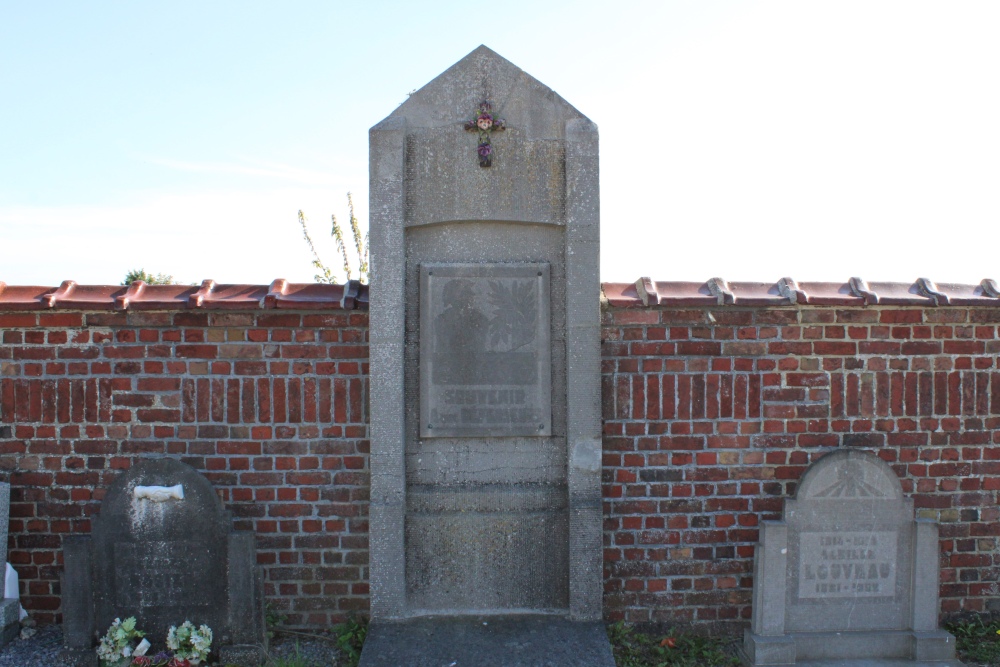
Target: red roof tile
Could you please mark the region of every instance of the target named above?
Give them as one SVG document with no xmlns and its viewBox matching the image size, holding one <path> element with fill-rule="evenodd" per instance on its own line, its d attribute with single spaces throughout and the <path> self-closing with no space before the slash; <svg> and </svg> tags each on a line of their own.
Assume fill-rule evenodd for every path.
<svg viewBox="0 0 1000 667">
<path fill-rule="evenodd" d="M 799 305 L 853 306 L 874 305 L 953 306 L 1000 306 L 1000 287 L 995 280 L 985 279 L 978 285 L 939 283 L 923 278 L 913 283 L 868 282 L 854 277 L 846 283 L 818 282 L 799 282 L 786 277 L 775 283 L 729 282 L 717 277 L 705 282 L 662 282 L 643 277 L 633 283 L 602 283 L 603 300 L 612 307 L 768 306 Z M 0 311 L 16 311 L 58 309 L 89 310 L 264 309 L 303 309 L 367 310 L 369 301 L 368 286 L 355 281 L 342 285 L 311 283 L 291 283 L 279 278 L 269 285 L 221 284 L 206 279 L 200 286 L 172 285 L 148 285 L 140 281 L 129 286 L 79 285 L 73 281 L 65 281 L 57 287 L 0 285 Z"/>
<path fill-rule="evenodd" d="M 205 280 L 198 286 L 176 285 L 149 285 L 139 280 L 129 286 L 78 285 L 73 281 L 65 281 L 58 287 L 24 286 L 10 286 L 0 281 L 0 311 L 15 311 L 52 309 L 97 310 L 257 309 L 329 309 L 366 310 L 368 305 L 368 286 L 352 280 L 347 285 L 334 285 L 307 283 L 289 283 L 284 280 L 276 280 L 270 285 L 218 284 L 211 280 Z"/>
<path fill-rule="evenodd" d="M 683 282 L 657 282 L 643 276 L 634 283 L 602 283 L 603 299 L 612 307 L 735 305 L 743 306 L 817 305 L 840 306 L 889 305 L 946 306 L 1000 306 L 1000 288 L 995 281 L 987 279 L 977 286 L 935 282 L 923 278 L 914 283 L 867 282 L 859 278 L 852 278 L 847 283 L 813 282 L 799 283 L 790 278 L 783 278 L 778 283 L 728 282 L 720 278 L 713 278 L 705 283 Z"/>
</svg>

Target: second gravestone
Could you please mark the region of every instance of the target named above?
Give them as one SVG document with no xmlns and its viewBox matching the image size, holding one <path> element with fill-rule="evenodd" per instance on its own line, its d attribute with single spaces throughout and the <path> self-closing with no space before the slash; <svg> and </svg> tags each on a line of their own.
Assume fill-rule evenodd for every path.
<svg viewBox="0 0 1000 667">
<path fill-rule="evenodd" d="M 745 665 L 840 665 L 842 660 L 865 660 L 864 665 L 902 665 L 911 660 L 920 665 L 957 666 L 954 636 L 938 628 L 939 547 L 937 525 L 929 520 L 914 520 L 913 500 L 905 498 L 893 469 L 872 453 L 842 449 L 825 456 L 808 468 L 793 499 L 786 500 L 783 522 L 764 521 L 755 559 L 752 626 L 744 638 Z"/>
<path fill-rule="evenodd" d="M 262 573 L 257 566 L 253 532 L 232 530 L 231 513 L 224 511 L 211 482 L 191 467 L 174 459 L 158 457 L 140 460 L 110 485 L 90 535 L 64 538 L 65 569 L 62 583 L 65 646 L 93 662 L 95 635 L 102 635 L 116 618 L 137 617 L 137 627 L 146 632 L 155 649 L 161 648 L 169 627 L 191 621 L 196 627 L 204 623 L 214 632 L 213 651 L 223 664 L 259 665 L 266 643 L 264 620 Z"/>
</svg>

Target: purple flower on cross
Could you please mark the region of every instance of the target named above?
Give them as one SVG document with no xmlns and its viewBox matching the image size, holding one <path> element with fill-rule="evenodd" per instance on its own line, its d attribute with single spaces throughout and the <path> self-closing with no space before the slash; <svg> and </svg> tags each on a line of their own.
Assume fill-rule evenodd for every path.
<svg viewBox="0 0 1000 667">
<path fill-rule="evenodd" d="M 467 121 L 464 126 L 467 131 L 474 131 L 478 133 L 479 141 L 477 151 L 481 167 L 490 167 L 492 163 L 492 155 L 491 136 L 493 132 L 505 130 L 505 120 L 495 117 L 492 111 L 492 105 L 487 101 L 482 101 L 479 106 L 478 112 L 473 120 Z"/>
</svg>

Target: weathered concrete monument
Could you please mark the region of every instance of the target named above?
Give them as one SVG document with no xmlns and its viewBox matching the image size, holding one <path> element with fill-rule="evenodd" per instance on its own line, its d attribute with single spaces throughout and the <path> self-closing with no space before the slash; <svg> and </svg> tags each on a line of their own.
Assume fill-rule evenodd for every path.
<svg viewBox="0 0 1000 667">
<path fill-rule="evenodd" d="M 362 656 L 362 665 L 493 664 L 614 665 L 602 624 L 601 452 L 600 409 L 598 133 L 594 124 L 551 90 L 486 47 L 480 47 L 409 98 L 370 132 L 371 303 L 370 308 L 371 404 L 371 631 Z"/>
<path fill-rule="evenodd" d="M 244 667 L 261 664 L 266 649 L 262 573 L 257 565 L 253 532 L 233 530 L 231 515 L 223 507 L 211 483 L 197 471 L 176 459 L 157 457 L 141 459 L 110 485 L 90 536 L 71 536 L 64 539 L 65 570 L 63 575 L 64 643 L 79 664 L 96 665 L 95 633 L 103 634 L 115 618 L 137 617 L 137 626 L 146 632 L 150 640 L 162 642 L 170 625 L 178 626 L 186 620 L 210 626 L 214 634 L 213 651 L 223 663 Z"/>
<path fill-rule="evenodd" d="M 755 558 L 752 623 L 744 642 L 745 664 L 752 665 L 918 665 L 957 666 L 954 637 L 938 627 L 939 594 L 938 529 L 934 521 L 914 519 L 913 501 L 904 497 L 901 485 L 893 470 L 873 453 L 855 450 L 837 450 L 813 463 L 804 475 L 793 499 L 786 500 L 783 521 L 764 521 Z"/>
</svg>

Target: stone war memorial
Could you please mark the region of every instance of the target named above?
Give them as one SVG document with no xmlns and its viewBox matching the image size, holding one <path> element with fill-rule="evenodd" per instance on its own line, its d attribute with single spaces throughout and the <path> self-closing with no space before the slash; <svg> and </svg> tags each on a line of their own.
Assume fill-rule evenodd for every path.
<svg viewBox="0 0 1000 667">
<path fill-rule="evenodd" d="M 903 665 L 912 660 L 921 665 L 955 665 L 955 637 L 938 628 L 938 528 L 933 522 L 914 518 L 913 502 L 903 496 L 901 485 L 892 469 L 875 455 L 863 451 L 841 450 L 822 457 L 805 472 L 794 498 L 785 501 L 783 521 L 764 521 L 755 558 L 752 627 L 746 631 L 744 649 L 748 665 L 841 665 L 845 659 L 865 660 L 864 665 Z"/>
<path fill-rule="evenodd" d="M 65 569 L 63 579 L 64 641 L 79 666 L 96 665 L 95 635 L 102 635 L 115 619 L 134 616 L 150 641 L 162 644 L 169 628 L 189 621 L 196 626 L 207 625 L 214 633 L 212 649 L 222 664 L 252 667 L 262 663 L 267 644 L 264 626 L 263 592 L 260 569 L 256 565 L 254 533 L 233 530 L 230 512 L 223 511 L 213 486 L 203 475 L 176 459 L 161 457 L 141 459 L 110 485 L 91 535 L 68 537 L 64 539 Z"/>
<path fill-rule="evenodd" d="M 371 222 L 371 631 L 361 659 L 364 667 L 407 665 L 614 665 L 602 620 L 600 369 L 599 284 L 598 135 L 596 125 L 550 89 L 486 47 L 480 47 L 418 91 L 370 132 Z"/>
</svg>

